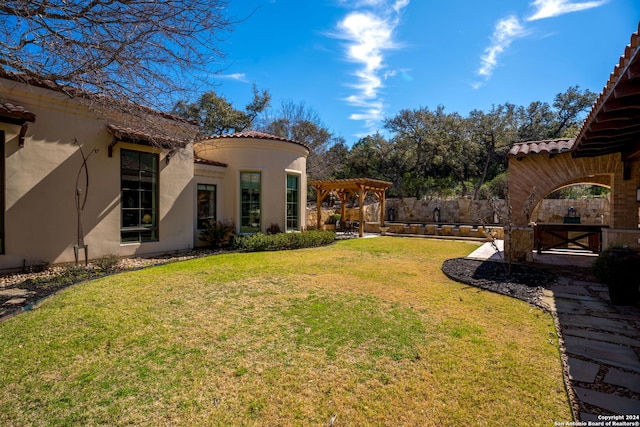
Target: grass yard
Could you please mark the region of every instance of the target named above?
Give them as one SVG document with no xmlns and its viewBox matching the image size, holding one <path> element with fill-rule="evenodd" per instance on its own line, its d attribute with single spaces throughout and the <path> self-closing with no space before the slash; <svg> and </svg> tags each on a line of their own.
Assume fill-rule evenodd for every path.
<svg viewBox="0 0 640 427">
<path fill-rule="evenodd" d="M 572 419 L 564 387 L 557 339 L 550 345 L 550 335 L 555 329 L 550 315 L 523 302 L 452 282 L 439 271 L 443 260 L 466 255 L 477 247 L 468 243 L 385 237 L 341 241 L 328 247 L 291 251 L 218 255 L 106 277 L 69 288 L 44 303 L 40 308 L 0 323 L 0 426 L 50 425 L 61 426 L 126 425 L 219 426 L 326 426 L 336 413 L 335 426 L 549 426 L 558 420 Z"/>
</svg>

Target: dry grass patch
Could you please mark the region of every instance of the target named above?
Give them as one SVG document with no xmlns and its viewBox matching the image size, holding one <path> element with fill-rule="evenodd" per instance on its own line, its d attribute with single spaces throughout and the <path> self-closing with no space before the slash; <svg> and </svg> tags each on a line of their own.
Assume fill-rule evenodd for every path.
<svg viewBox="0 0 640 427">
<path fill-rule="evenodd" d="M 558 346 L 549 344 L 549 334 L 555 330 L 550 315 L 519 301 L 451 282 L 439 271 L 443 259 L 462 256 L 475 248 L 466 243 L 390 238 L 344 240 L 329 247 L 281 252 L 218 255 L 104 278 L 66 290 L 37 309 L 0 324 L 0 425 L 215 425 L 326 425 L 333 414 L 337 414 L 336 425 L 548 425 L 571 417 L 563 384 Z"/>
</svg>

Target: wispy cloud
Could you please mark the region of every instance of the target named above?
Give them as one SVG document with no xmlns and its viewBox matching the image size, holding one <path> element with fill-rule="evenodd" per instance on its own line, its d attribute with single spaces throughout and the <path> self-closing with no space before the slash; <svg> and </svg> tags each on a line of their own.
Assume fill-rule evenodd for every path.
<svg viewBox="0 0 640 427">
<path fill-rule="evenodd" d="M 384 105 L 381 93 L 386 78 L 395 75 L 394 71 L 388 70 L 385 61 L 385 54 L 390 50 L 401 47 L 394 41 L 394 31 L 400 22 L 400 13 L 408 5 L 410 0 L 398 0 L 391 2 L 387 0 L 361 0 L 354 2 L 342 2 L 358 9 L 347 14 L 337 25 L 338 33 L 333 36 L 346 41 L 345 48 L 345 56 L 348 61 L 358 64 L 359 68 L 353 74 L 356 78 L 356 82 L 347 84 L 356 91 L 345 99 L 348 104 L 358 108 L 358 111 L 350 116 L 351 119 L 364 121 L 367 127 L 373 129 L 378 122 L 384 118 Z"/>
<path fill-rule="evenodd" d="M 574 2 L 567 0 L 535 0 L 532 4 L 536 9 L 535 13 L 526 19 L 528 21 L 533 21 L 541 19 L 556 17 L 568 13 L 576 12 L 598 7 L 608 2 L 608 0 L 591 1 L 581 2 Z"/>
<path fill-rule="evenodd" d="M 230 74 L 216 74 L 215 77 L 219 79 L 232 80 L 240 81 L 243 82 L 247 82 L 246 74 L 244 73 L 234 73 Z"/>
<path fill-rule="evenodd" d="M 484 54 L 480 57 L 481 62 L 480 67 L 476 72 L 482 79 L 471 84 L 474 89 L 478 89 L 486 84 L 490 78 L 494 70 L 498 65 L 498 61 L 500 57 L 511 44 L 516 39 L 526 36 L 530 32 L 520 21 L 516 16 L 512 15 L 498 21 L 495 27 L 491 40 L 491 44 L 485 49 Z M 608 2 L 610 0 L 600 0 L 576 2 L 569 0 L 535 0 L 529 4 L 535 8 L 535 12 L 524 20 L 529 22 L 547 18 L 553 18 L 568 13 L 576 12 L 593 8 L 598 7 Z"/>
<path fill-rule="evenodd" d="M 498 64 L 498 58 L 511 44 L 514 40 L 525 35 L 526 31 L 519 21 L 517 17 L 513 16 L 509 16 L 498 21 L 495 27 L 491 40 L 491 45 L 485 49 L 484 53 L 481 57 L 481 65 L 476 73 L 486 79 L 490 78 L 494 70 Z M 474 82 L 474 88 L 478 88 L 482 86 L 483 82 Z"/>
</svg>

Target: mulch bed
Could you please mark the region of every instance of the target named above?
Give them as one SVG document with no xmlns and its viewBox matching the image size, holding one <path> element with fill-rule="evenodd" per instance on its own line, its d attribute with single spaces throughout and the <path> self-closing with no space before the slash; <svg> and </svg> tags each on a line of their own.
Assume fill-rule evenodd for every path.
<svg viewBox="0 0 640 427">
<path fill-rule="evenodd" d="M 513 264 L 509 267 L 505 262 L 491 261 L 462 258 L 457 258 L 444 261 L 442 271 L 452 280 L 490 291 L 520 299 L 539 307 L 543 289 L 548 285 L 556 280 L 556 275 L 548 271 L 521 264 Z"/>
</svg>

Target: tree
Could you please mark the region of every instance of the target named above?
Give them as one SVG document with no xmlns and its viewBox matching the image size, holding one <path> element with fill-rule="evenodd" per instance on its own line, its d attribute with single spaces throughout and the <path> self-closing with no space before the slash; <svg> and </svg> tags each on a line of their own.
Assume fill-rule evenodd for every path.
<svg viewBox="0 0 640 427">
<path fill-rule="evenodd" d="M 304 102 L 296 103 L 292 101 L 283 101 L 278 111 L 262 118 L 259 130 L 307 145 L 310 149 L 310 153 L 307 159 L 307 173 L 313 179 L 325 179 L 329 176 L 333 166 L 325 155 L 332 143 L 338 143 L 342 140 L 333 136 L 322 122 L 314 110 L 306 106 Z"/>
<path fill-rule="evenodd" d="M 461 185 L 463 194 L 467 192 L 466 181 L 474 171 L 476 163 L 475 158 L 477 150 L 472 143 L 464 119 L 457 113 L 445 113 L 443 106 L 438 106 L 434 111 L 424 108 L 413 110 L 402 110 L 398 115 L 385 121 L 385 128 L 389 130 L 395 134 L 393 140 L 401 158 L 411 162 L 405 170 L 403 179 L 412 181 L 411 186 L 415 197 L 419 198 L 426 194 L 429 186 L 434 186 L 437 181 L 449 187 L 450 183 L 447 178 L 452 177 Z"/>
<path fill-rule="evenodd" d="M 338 178 L 363 178 L 384 179 L 388 178 L 384 174 L 387 170 L 383 167 L 384 161 L 382 157 L 379 142 L 384 139 L 379 133 L 362 138 L 353 145 L 348 153 L 342 160 L 344 167 L 342 173 Z"/>
<path fill-rule="evenodd" d="M 578 86 L 569 87 L 565 93 L 558 93 L 554 99 L 553 105 L 556 109 L 556 123 L 552 133 L 552 138 L 573 137 L 577 135 L 584 118 L 584 113 L 590 109 L 596 99 L 597 95 L 587 89 L 582 92 Z"/>
<path fill-rule="evenodd" d="M 511 146 L 519 140 L 518 130 L 517 109 L 514 104 L 494 105 L 488 113 L 478 110 L 474 110 L 469 114 L 468 121 L 470 128 L 470 137 L 479 144 L 480 152 L 479 170 L 473 196 L 474 201 L 478 198 L 479 191 L 485 181 L 492 178 L 506 170 L 506 155 Z"/>
<path fill-rule="evenodd" d="M 27 77 L 47 80 L 52 84 L 81 90 L 66 92 L 75 96 L 93 93 L 113 99 L 125 100 L 156 107 L 166 104 L 168 96 L 185 88 L 186 83 L 194 79 L 185 77 L 204 69 L 222 55 L 217 47 L 221 33 L 229 30 L 233 23 L 223 15 L 229 0 L 136 1 L 93 0 L 89 1 L 44 0 L 8 0 L 0 2 L 0 69 Z"/>
<path fill-rule="evenodd" d="M 255 85 L 253 87 L 253 100 L 246 106 L 244 111 L 236 110 L 226 98 L 213 91 L 204 92 L 196 103 L 189 104 L 185 101 L 180 101 L 174 106 L 173 113 L 181 117 L 194 121 L 200 125 L 200 136 L 205 137 L 234 132 L 241 132 L 252 127 L 257 116 L 265 110 L 269 105 L 271 97 L 267 90 L 259 91 Z"/>
<path fill-rule="evenodd" d="M 530 141 L 574 137 L 578 132 L 584 118 L 584 114 L 591 106 L 596 98 L 596 94 L 588 90 L 581 91 L 579 86 L 572 86 L 563 93 L 559 93 L 555 96 L 552 109 L 549 104 L 538 101 L 533 102 L 527 107 L 518 107 L 517 112 L 519 123 L 518 133 L 520 141 Z"/>
<path fill-rule="evenodd" d="M 556 115 L 547 102 L 534 101 L 526 107 L 518 107 L 517 111 L 519 123 L 518 136 L 518 141 L 532 141 L 548 139 L 551 137 L 551 130 L 554 126 Z"/>
</svg>

